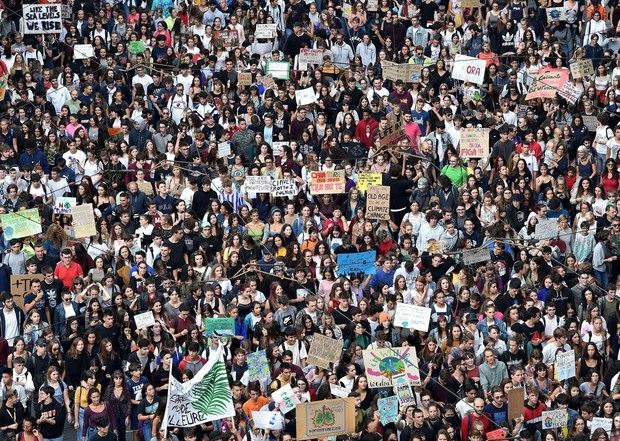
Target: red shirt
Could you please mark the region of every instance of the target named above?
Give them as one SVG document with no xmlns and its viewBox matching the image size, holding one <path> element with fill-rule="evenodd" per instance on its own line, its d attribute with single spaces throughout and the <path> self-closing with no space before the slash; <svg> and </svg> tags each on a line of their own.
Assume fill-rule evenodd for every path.
<svg viewBox="0 0 620 441">
<path fill-rule="evenodd" d="M 63 286 L 69 290 L 73 287 L 73 283 L 75 278 L 79 277 L 83 277 L 83 272 L 81 266 L 76 262 L 72 261 L 69 266 L 70 267 L 65 266 L 63 262 L 58 263 L 54 272 L 55 277 L 62 282 Z"/>
</svg>

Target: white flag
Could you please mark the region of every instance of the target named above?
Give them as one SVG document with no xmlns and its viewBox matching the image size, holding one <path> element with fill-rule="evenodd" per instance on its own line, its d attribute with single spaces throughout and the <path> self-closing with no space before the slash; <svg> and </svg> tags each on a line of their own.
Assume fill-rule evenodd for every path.
<svg viewBox="0 0 620 441">
<path fill-rule="evenodd" d="M 235 412 L 225 366 L 222 356 L 222 350 L 221 345 L 207 363 L 190 381 L 183 383 L 179 382 L 172 376 L 169 384 L 167 407 L 166 409 L 168 426 L 177 427 L 191 427 L 208 422 L 234 416 Z"/>
</svg>

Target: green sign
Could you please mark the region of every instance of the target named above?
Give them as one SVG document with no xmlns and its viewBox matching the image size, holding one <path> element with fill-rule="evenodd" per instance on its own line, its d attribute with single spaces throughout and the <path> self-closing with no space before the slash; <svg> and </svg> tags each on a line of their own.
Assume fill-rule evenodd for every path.
<svg viewBox="0 0 620 441">
<path fill-rule="evenodd" d="M 19 211 L 14 213 L 9 213 L 0 215 L 0 222 L 2 225 L 5 239 L 8 240 L 26 237 L 38 234 L 42 232 L 41 221 L 37 207 L 32 209 Z"/>
<path fill-rule="evenodd" d="M 230 318 L 205 318 L 203 322 L 204 328 L 204 335 L 208 337 L 223 337 L 221 336 L 231 337 L 235 335 L 235 323 L 234 318 L 228 317 Z"/>
<path fill-rule="evenodd" d="M 139 40 L 135 41 L 131 41 L 129 44 L 129 52 L 135 54 L 139 54 L 144 53 L 145 49 L 145 45 L 143 40 Z"/>
<path fill-rule="evenodd" d="M 273 78 L 285 80 L 290 80 L 290 62 L 280 62 L 268 61 L 266 64 L 266 74 L 271 74 Z"/>
</svg>

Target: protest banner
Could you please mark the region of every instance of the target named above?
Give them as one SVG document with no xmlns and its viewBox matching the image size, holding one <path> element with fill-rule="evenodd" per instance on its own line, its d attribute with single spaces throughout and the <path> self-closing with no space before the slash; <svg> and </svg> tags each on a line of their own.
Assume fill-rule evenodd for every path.
<svg viewBox="0 0 620 441">
<path fill-rule="evenodd" d="M 524 403 L 524 392 L 523 388 L 515 388 L 507 391 L 508 413 L 508 418 L 511 419 L 517 418 L 522 415 L 523 411 Z"/>
<path fill-rule="evenodd" d="M 269 176 L 246 176 L 244 183 L 245 188 L 247 192 L 260 193 L 270 193 L 272 186 L 272 178 Z"/>
<path fill-rule="evenodd" d="M 239 33 L 235 30 L 222 30 L 214 32 L 215 40 L 219 41 L 226 49 L 230 49 L 235 48 L 239 46 Z"/>
<path fill-rule="evenodd" d="M 430 323 L 431 313 L 431 308 L 410 304 L 402 303 L 398 302 L 396 306 L 396 310 L 394 316 L 394 326 L 404 328 L 418 330 L 424 332 L 428 332 Z"/>
<path fill-rule="evenodd" d="M 250 72 L 239 72 L 238 75 L 237 84 L 240 86 L 251 86 L 253 82 L 252 79 L 252 73 Z"/>
<path fill-rule="evenodd" d="M 77 199 L 70 197 L 64 197 L 60 196 L 62 197 L 57 197 L 55 201 L 53 210 L 55 214 L 72 214 L 72 208 L 77 205 Z"/>
<path fill-rule="evenodd" d="M 406 373 L 408 382 L 413 385 L 419 385 L 421 384 L 417 357 L 415 347 L 399 347 L 395 348 L 385 348 L 366 350 L 363 351 L 363 359 L 369 388 L 375 388 L 388 387 L 392 386 L 392 376 L 399 374 Z"/>
<path fill-rule="evenodd" d="M 228 380 L 225 363 L 222 358 L 223 349 L 221 344 L 216 350 L 212 352 L 207 362 L 196 374 L 193 378 L 183 384 L 170 375 L 168 398 L 163 421 L 162 428 L 170 427 L 191 427 L 211 421 L 219 420 L 236 415 L 232 400 L 232 395 Z"/>
<path fill-rule="evenodd" d="M 203 322 L 204 330 L 204 335 L 208 337 L 214 336 L 219 337 L 224 336 L 231 337 L 235 335 L 235 323 L 234 318 L 230 317 L 224 318 L 204 318 Z"/>
<path fill-rule="evenodd" d="M 0 217 L 0 223 L 3 228 L 4 239 L 8 241 L 33 235 L 38 234 L 42 232 L 40 215 L 37 208 L 32 208 L 34 209 L 23 210 L 11 213 L 1 214 Z"/>
<path fill-rule="evenodd" d="M 255 428 L 269 430 L 280 430 L 284 429 L 285 424 L 284 417 L 279 411 L 262 411 L 254 410 L 252 413 L 252 418 Z"/>
<path fill-rule="evenodd" d="M 366 219 L 390 220 L 390 186 L 376 186 L 372 185 L 368 187 L 366 195 L 367 199 L 366 204 Z"/>
<path fill-rule="evenodd" d="M 557 237 L 558 227 L 558 218 L 553 218 L 549 219 L 545 218 L 543 219 L 538 219 L 535 229 L 534 238 L 539 240 L 550 239 Z"/>
<path fill-rule="evenodd" d="M 138 330 L 144 329 L 149 327 L 155 325 L 155 321 L 154 316 L 152 311 L 147 311 L 147 312 L 134 315 L 134 319 L 135 323 Z"/>
<path fill-rule="evenodd" d="M 265 39 L 271 39 L 277 36 L 277 23 L 257 23 L 256 26 L 255 32 L 254 34 L 256 39 L 260 38 Z"/>
<path fill-rule="evenodd" d="M 564 83 L 568 82 L 569 77 L 569 73 L 567 69 L 558 69 L 549 69 L 542 72 L 542 71 L 535 77 L 534 82 L 530 88 L 525 100 L 529 100 L 539 98 L 554 98 L 557 90 L 561 88 Z"/>
<path fill-rule="evenodd" d="M 332 171 L 315 171 L 311 172 L 310 192 L 312 195 L 327 194 L 342 194 L 345 190 L 345 174 L 344 170 L 336 170 Z"/>
<path fill-rule="evenodd" d="M 284 414 L 294 409 L 296 405 L 300 403 L 296 393 L 293 390 L 290 384 L 286 384 L 286 385 L 275 391 L 271 395 L 271 399 L 277 404 L 279 404 L 279 408 Z"/>
<path fill-rule="evenodd" d="M 265 350 L 262 350 L 247 354 L 247 363 L 249 374 L 249 381 L 258 381 L 270 375 L 270 371 L 266 354 Z"/>
<path fill-rule="evenodd" d="M 329 369 L 331 368 L 330 363 L 337 364 L 340 358 L 343 346 L 343 340 L 339 340 L 330 338 L 318 333 L 313 335 L 313 339 L 308 354 L 307 360 L 308 364 L 312 364 L 322 368 Z"/>
<path fill-rule="evenodd" d="M 290 62 L 280 62 L 268 61 L 266 64 L 266 71 L 265 69 L 266 74 L 270 74 L 274 78 L 285 80 L 290 80 Z"/>
<path fill-rule="evenodd" d="M 489 156 L 489 134 L 490 130 L 485 128 L 466 128 L 462 130 L 459 145 L 459 154 L 461 158 L 485 158 Z"/>
<path fill-rule="evenodd" d="M 72 208 L 72 230 L 74 238 L 83 238 L 92 236 L 97 234 L 92 203 L 79 205 Z"/>
<path fill-rule="evenodd" d="M 337 270 L 336 272 L 338 276 L 343 276 L 360 273 L 368 275 L 369 274 L 375 274 L 376 270 L 376 251 L 374 250 L 355 253 L 337 254 Z"/>
<path fill-rule="evenodd" d="M 591 77 L 595 75 L 593 64 L 591 59 L 583 59 L 572 62 L 569 66 L 571 75 L 574 79 L 581 79 L 587 76 Z"/>
<path fill-rule="evenodd" d="M 61 33 L 62 29 L 62 8 L 60 3 L 56 4 L 24 4 L 22 7 L 24 25 L 23 34 L 38 34 Z"/>
<path fill-rule="evenodd" d="M 400 64 L 387 61 L 382 61 L 383 71 L 383 75 L 384 79 L 394 81 L 400 80 L 406 83 L 410 83 L 419 80 L 424 65 L 420 64 Z"/>
<path fill-rule="evenodd" d="M 566 8 L 564 7 L 549 7 L 544 9 L 546 9 L 547 20 L 550 24 L 551 21 L 565 21 L 566 19 Z"/>
<path fill-rule="evenodd" d="M 596 114 L 594 115 L 587 115 L 583 114 L 581 115 L 584 126 L 591 132 L 596 132 L 596 130 L 598 126 L 598 118 Z"/>
<path fill-rule="evenodd" d="M 559 381 L 561 381 L 575 377 L 576 375 L 575 355 L 574 350 L 570 350 L 565 352 L 558 352 L 556 355 L 555 368 L 557 373 L 557 377 Z"/>
<path fill-rule="evenodd" d="M 377 403 L 380 416 L 380 420 L 383 425 L 397 421 L 399 412 L 399 404 L 398 397 L 394 396 L 390 396 L 385 398 L 379 398 Z"/>
<path fill-rule="evenodd" d="M 43 282 L 43 274 L 28 274 L 16 275 L 14 274 L 10 276 L 10 292 L 16 305 L 23 309 L 24 305 L 24 298 L 25 294 L 31 291 L 32 280 L 36 279 Z"/>
<path fill-rule="evenodd" d="M 326 400 L 296 404 L 296 440 L 303 440 L 317 438 L 323 438 L 333 435 L 339 435 L 355 432 L 355 398 L 337 398 L 339 399 Z"/>
<path fill-rule="evenodd" d="M 231 153 L 231 146 L 230 142 L 219 142 L 218 145 L 217 157 L 220 158 L 224 158 L 228 157 Z"/>
<path fill-rule="evenodd" d="M 474 265 L 479 263 L 488 261 L 490 258 L 490 254 L 489 250 L 487 246 L 483 246 L 483 247 L 470 250 L 464 250 L 462 256 L 464 265 Z"/>
<path fill-rule="evenodd" d="M 295 91 L 295 96 L 297 105 L 300 106 L 308 105 L 312 104 L 316 102 L 316 95 L 313 87 L 309 87 L 304 89 L 298 90 Z"/>
<path fill-rule="evenodd" d="M 273 141 L 272 144 L 272 151 L 274 156 L 281 156 L 284 148 L 289 146 L 289 142 L 287 141 Z"/>
<path fill-rule="evenodd" d="M 568 413 L 564 408 L 559 410 L 543 411 L 542 414 L 542 429 L 549 429 L 565 427 L 568 421 Z"/>
<path fill-rule="evenodd" d="M 396 397 L 397 397 L 402 408 L 411 404 L 415 404 L 416 400 L 414 395 L 406 373 L 391 376 L 392 378 L 392 384 L 394 388 Z"/>
<path fill-rule="evenodd" d="M 382 184 L 382 173 L 363 172 L 358 173 L 358 181 L 356 186 L 359 191 L 365 192 L 369 185 L 373 185 L 377 186 Z"/>
<path fill-rule="evenodd" d="M 297 185 L 294 178 L 288 178 L 286 179 L 279 179 L 273 181 L 272 194 L 275 197 L 294 197 L 298 194 Z"/>
<path fill-rule="evenodd" d="M 137 40 L 135 41 L 131 41 L 130 40 L 128 49 L 130 53 L 135 54 L 139 54 L 144 53 L 145 49 L 145 44 L 143 40 Z"/>
<path fill-rule="evenodd" d="M 579 99 L 583 93 L 582 89 L 569 82 L 567 82 L 561 87 L 558 93 L 561 97 L 565 99 L 571 104 L 575 104 Z"/>
<path fill-rule="evenodd" d="M 74 47 L 74 59 L 78 60 L 79 59 L 86 59 L 95 57 L 94 49 L 91 44 L 75 44 Z"/>
<path fill-rule="evenodd" d="M 609 434 L 612 429 L 613 418 L 593 417 L 591 421 L 588 421 L 588 425 L 590 429 L 590 433 L 593 433 L 597 428 L 602 428 Z"/>
<path fill-rule="evenodd" d="M 452 78 L 481 85 L 483 83 L 486 67 L 486 61 L 477 58 L 459 54 L 456 54 L 455 57 L 452 74 Z"/>
<path fill-rule="evenodd" d="M 323 64 L 323 59 L 324 51 L 323 49 L 319 49 L 301 48 L 299 56 L 299 62 L 309 64 Z"/>
</svg>

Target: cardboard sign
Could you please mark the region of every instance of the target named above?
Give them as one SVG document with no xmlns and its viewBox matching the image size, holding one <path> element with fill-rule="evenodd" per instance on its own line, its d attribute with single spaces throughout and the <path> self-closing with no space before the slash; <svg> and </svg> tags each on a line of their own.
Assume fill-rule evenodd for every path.
<svg viewBox="0 0 620 441">
<path fill-rule="evenodd" d="M 92 204 L 86 204 L 82 205 L 79 205 L 72 208 L 72 229 L 74 238 L 83 238 L 92 236 L 97 234 L 96 226 L 94 216 L 93 208 Z"/>
<path fill-rule="evenodd" d="M 244 183 L 247 192 L 258 193 L 270 193 L 272 186 L 272 178 L 269 176 L 246 176 Z"/>
<path fill-rule="evenodd" d="M 134 318 L 135 323 L 138 330 L 145 329 L 151 326 L 155 325 L 155 321 L 154 316 L 152 311 L 147 311 L 147 312 L 135 315 Z"/>
<path fill-rule="evenodd" d="M 40 34 L 61 33 L 62 29 L 62 9 L 61 4 L 30 4 L 22 6 L 24 25 L 23 34 Z"/>
<path fill-rule="evenodd" d="M 383 73 L 383 78 L 386 80 L 391 80 L 393 81 L 400 80 L 406 83 L 410 83 L 415 81 L 419 81 L 424 64 L 399 64 L 387 61 L 382 61 Z"/>
<path fill-rule="evenodd" d="M 390 220 L 390 186 L 368 186 L 367 192 L 366 211 L 366 219 Z"/>
<path fill-rule="evenodd" d="M 553 218 L 551 219 L 539 219 L 535 227 L 535 238 L 539 240 L 550 239 L 557 237 L 558 227 L 558 218 Z"/>
<path fill-rule="evenodd" d="M 456 54 L 451 78 L 470 82 L 480 85 L 483 84 L 486 67 L 486 61 L 480 59 L 459 54 Z"/>
<path fill-rule="evenodd" d="M 288 384 L 273 392 L 271 395 L 272 400 L 279 405 L 279 410 L 284 413 L 286 413 L 295 408 L 300 402 L 297 396 L 293 390 L 290 384 Z"/>
<path fill-rule="evenodd" d="M 418 366 L 418 359 L 416 353 L 415 347 L 399 347 L 395 348 L 387 348 L 364 350 L 363 355 L 364 364 L 368 381 L 368 387 L 373 388 L 392 387 L 392 376 L 399 374 L 406 373 L 408 382 L 413 385 L 420 385 L 421 381 Z"/>
<path fill-rule="evenodd" d="M 424 332 L 428 332 L 431 318 L 431 308 L 411 304 L 401 303 L 397 303 L 394 318 L 394 326 L 404 328 L 418 330 Z"/>
<path fill-rule="evenodd" d="M 338 340 L 330 338 L 318 333 L 314 333 L 307 359 L 308 364 L 312 364 L 327 369 L 331 368 L 330 363 L 337 364 L 341 356 L 343 345 L 343 340 Z"/>
<path fill-rule="evenodd" d="M 206 318 L 203 320 L 204 330 L 204 335 L 208 337 L 214 337 L 212 336 L 220 337 L 224 336 L 231 337 L 235 335 L 235 322 L 234 318 L 228 317 L 224 318 Z"/>
<path fill-rule="evenodd" d="M 570 350 L 565 352 L 558 352 L 556 355 L 555 367 L 557 374 L 558 380 L 561 381 L 572 378 L 576 377 L 576 366 L 575 355 L 574 350 Z"/>
<path fill-rule="evenodd" d="M 74 47 L 74 60 L 82 59 L 86 59 L 95 57 L 94 49 L 91 44 L 75 44 Z"/>
<path fill-rule="evenodd" d="M 466 128 L 462 130 L 459 145 L 459 156 L 462 158 L 485 158 L 489 156 L 489 136 L 490 130 L 485 128 Z"/>
<path fill-rule="evenodd" d="M 249 381 L 258 381 L 270 375 L 270 371 L 266 354 L 265 350 L 261 350 L 263 351 L 259 351 L 247 354 L 247 362 L 249 374 Z"/>
<path fill-rule="evenodd" d="M 315 171 L 311 172 L 310 192 L 312 195 L 329 194 L 340 194 L 345 192 L 345 174 L 344 170 L 336 170 L 332 171 Z"/>
<path fill-rule="evenodd" d="M 252 417 L 253 423 L 255 428 L 270 430 L 280 430 L 284 429 L 285 424 L 284 417 L 281 412 L 275 411 L 256 411 L 252 411 Z"/>
<path fill-rule="evenodd" d="M 398 421 L 399 408 L 399 404 L 398 397 L 394 396 L 390 396 L 385 398 L 379 398 L 377 403 L 380 416 L 380 420 L 382 424 L 386 424 Z"/>
<path fill-rule="evenodd" d="M 570 69 L 571 76 L 575 79 L 581 79 L 587 76 L 591 77 L 595 75 L 593 64 L 591 59 L 582 59 L 574 62 L 569 65 Z"/>
<path fill-rule="evenodd" d="M 543 430 L 548 429 L 560 428 L 566 426 L 568 421 L 568 414 L 566 410 L 559 409 L 561 410 L 542 411 L 542 426 Z"/>
<path fill-rule="evenodd" d="M 301 48 L 299 55 L 299 63 L 314 64 L 323 64 L 324 49 L 319 49 Z"/>
<path fill-rule="evenodd" d="M 570 82 L 566 82 L 560 89 L 558 93 L 561 97 L 567 100 L 567 102 L 573 105 L 577 103 L 583 92 L 583 90 Z"/>
<path fill-rule="evenodd" d="M 34 209 L 22 210 L 17 212 L 2 214 L 0 216 L 0 223 L 3 228 L 4 238 L 8 241 L 15 239 L 26 237 L 38 234 L 42 232 L 40 215 L 37 208 L 32 208 Z"/>
<path fill-rule="evenodd" d="M 460 4 L 461 6 L 461 8 L 478 8 L 482 5 L 481 4 L 480 0 L 461 0 Z"/>
<path fill-rule="evenodd" d="M 490 258 L 490 253 L 488 248 L 485 245 L 484 247 L 471 250 L 465 250 L 462 255 L 463 259 L 463 265 L 474 265 L 479 263 L 488 261 Z"/>
<path fill-rule="evenodd" d="M 37 274 L 29 275 L 23 274 L 25 275 L 10 275 L 10 292 L 13 297 L 14 301 L 16 305 L 23 309 L 24 305 L 24 297 L 26 293 L 30 292 L 31 288 L 32 280 L 37 279 L 42 282 L 44 278 L 43 274 Z"/>
<path fill-rule="evenodd" d="M 296 183 L 294 178 L 288 178 L 286 179 L 279 179 L 273 181 L 272 194 L 275 197 L 290 197 L 292 198 L 296 196 L 298 192 Z"/>
<path fill-rule="evenodd" d="M 235 48 L 239 46 L 239 33 L 235 30 L 222 30 L 215 33 L 215 39 L 219 41 L 225 48 L 230 49 Z"/>
<path fill-rule="evenodd" d="M 238 75 L 237 84 L 240 86 L 251 86 L 253 82 L 252 79 L 252 73 L 250 72 L 239 72 Z"/>
<path fill-rule="evenodd" d="M 270 74 L 274 78 L 285 80 L 290 80 L 290 62 L 280 62 L 268 61 L 266 64 L 266 71 L 265 69 L 266 74 Z"/>
<path fill-rule="evenodd" d="M 223 158 L 227 157 L 232 154 L 231 153 L 231 143 L 229 142 L 222 142 L 218 143 L 218 148 L 217 157 L 219 158 Z"/>
<path fill-rule="evenodd" d="M 271 39 L 277 36 L 277 23 L 266 23 L 262 24 L 256 24 L 255 37 L 257 39 L 261 38 L 264 39 Z"/>
<path fill-rule="evenodd" d="M 379 141 L 381 147 L 392 147 L 398 144 L 400 141 L 408 139 L 401 125 L 397 125 L 390 128 L 390 130 L 382 136 L 381 136 Z"/>
<path fill-rule="evenodd" d="M 581 115 L 583 122 L 584 126 L 591 132 L 596 132 L 596 130 L 598 126 L 598 119 L 597 115 L 587 115 L 583 114 Z"/>
<path fill-rule="evenodd" d="M 317 98 L 313 87 L 309 87 L 304 89 L 294 91 L 297 105 L 300 106 L 309 105 L 315 103 Z"/>
<path fill-rule="evenodd" d="M 508 418 L 513 419 L 518 417 L 522 415 L 524 406 L 524 392 L 523 388 L 516 388 L 511 390 L 507 392 L 508 410 Z"/>
<path fill-rule="evenodd" d="M 77 205 L 77 199 L 70 197 L 57 197 L 54 204 L 54 214 L 72 214 L 72 208 Z"/>
<path fill-rule="evenodd" d="M 376 186 L 380 186 L 382 183 L 382 173 L 360 172 L 358 175 L 358 181 L 356 186 L 359 191 L 365 192 L 370 185 Z"/>
<path fill-rule="evenodd" d="M 568 82 L 569 77 L 569 73 L 567 69 L 550 69 L 538 74 L 528 92 L 526 100 L 541 98 L 554 98 L 557 90 L 561 88 L 564 83 Z"/>
<path fill-rule="evenodd" d="M 374 250 L 362 252 L 341 254 L 337 255 L 337 268 L 336 272 L 338 276 L 345 276 L 351 274 L 357 274 L 361 273 L 367 275 L 376 273 L 376 251 Z"/>
<path fill-rule="evenodd" d="M 552 21 L 565 21 L 566 19 L 566 8 L 562 7 L 553 7 L 549 8 L 544 8 L 546 9 L 547 19 L 549 23 Z"/>
<path fill-rule="evenodd" d="M 145 44 L 143 40 L 137 40 L 135 41 L 130 41 L 129 44 L 128 49 L 130 53 L 135 54 L 139 54 L 144 53 L 145 49 Z"/>
<path fill-rule="evenodd" d="M 329 436 L 346 434 L 355 432 L 355 398 L 337 398 L 339 399 L 317 401 L 297 404 L 296 409 L 296 440 L 303 440 L 317 438 L 324 438 Z"/>
</svg>

